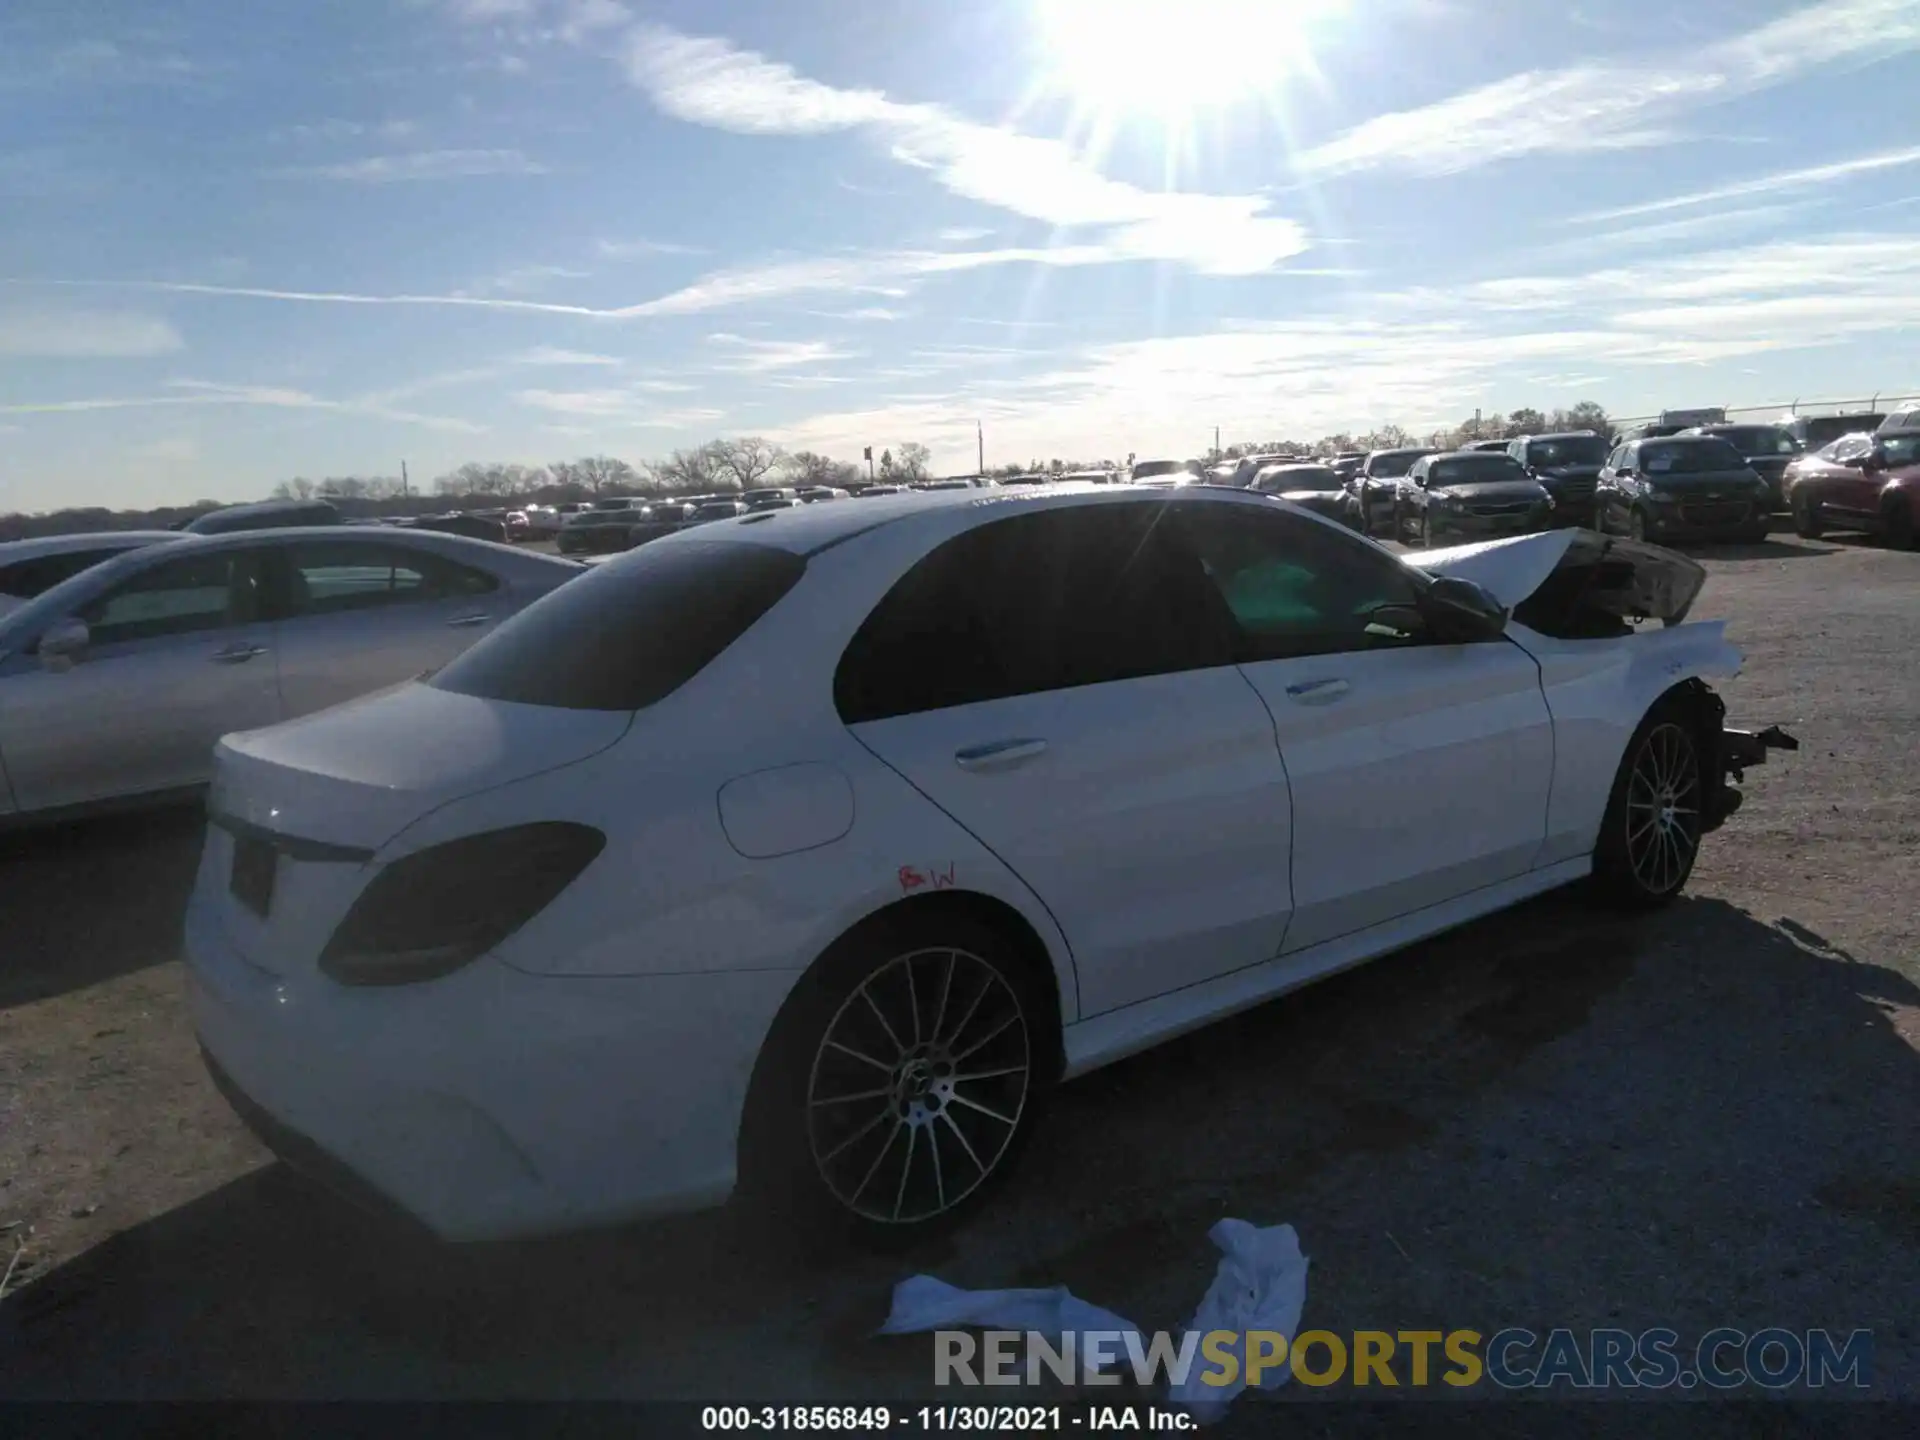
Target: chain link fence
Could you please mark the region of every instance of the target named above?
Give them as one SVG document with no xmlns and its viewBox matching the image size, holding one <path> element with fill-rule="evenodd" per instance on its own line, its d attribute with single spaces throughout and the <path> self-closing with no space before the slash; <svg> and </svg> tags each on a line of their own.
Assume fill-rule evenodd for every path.
<svg viewBox="0 0 1920 1440">
<path fill-rule="evenodd" d="M 1768 404 L 1721 407 L 1729 418 L 1740 416 L 1761 416 L 1774 420 L 1804 416 L 1811 418 L 1880 413 L 1896 408 L 1906 408 L 1912 402 L 1920 402 L 1920 394 L 1882 394 L 1857 399 L 1823 400 L 1798 399 Z M 1656 423 L 1660 418 L 1658 414 L 1608 418 L 1617 432 L 1644 424 Z"/>
</svg>

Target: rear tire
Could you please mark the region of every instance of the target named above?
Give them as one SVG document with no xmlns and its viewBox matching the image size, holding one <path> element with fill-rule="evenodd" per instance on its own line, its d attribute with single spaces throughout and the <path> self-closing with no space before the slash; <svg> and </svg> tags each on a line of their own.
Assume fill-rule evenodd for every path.
<svg viewBox="0 0 1920 1440">
<path fill-rule="evenodd" d="M 934 918 L 903 916 L 860 933 L 821 959 L 778 1022 L 755 1078 L 742 1135 L 742 1188 L 803 1234 L 847 1237 L 879 1247 L 913 1243 L 958 1224 L 1006 1176 L 1030 1136 L 1052 1087 L 1057 1018 L 1017 949 L 991 926 L 971 916 L 950 913 Z"/>
<path fill-rule="evenodd" d="M 1629 538 L 1635 541 L 1644 542 L 1647 538 L 1647 522 L 1645 512 L 1636 506 L 1629 512 L 1627 533 Z"/>
<path fill-rule="evenodd" d="M 1692 871 L 1700 845 L 1710 777 L 1706 772 L 1695 707 L 1683 694 L 1669 694 L 1652 707 L 1628 743 L 1608 801 L 1594 853 L 1594 885 L 1603 899 L 1623 909 L 1652 909 L 1670 902 L 1683 888 Z"/>
<path fill-rule="evenodd" d="M 1805 539 L 1817 539 L 1821 537 L 1823 530 L 1818 504 L 1808 489 L 1804 485 L 1793 492 L 1789 507 L 1793 526 L 1796 534 Z"/>
</svg>

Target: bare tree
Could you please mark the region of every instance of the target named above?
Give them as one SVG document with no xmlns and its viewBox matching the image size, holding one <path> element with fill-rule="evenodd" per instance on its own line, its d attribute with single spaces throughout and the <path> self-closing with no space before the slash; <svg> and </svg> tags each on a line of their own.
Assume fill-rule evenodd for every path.
<svg viewBox="0 0 1920 1440">
<path fill-rule="evenodd" d="M 271 498 L 282 500 L 297 500 L 304 501 L 313 498 L 316 488 L 313 482 L 301 476 L 290 480 L 283 481 L 276 485 L 271 493 Z"/>
<path fill-rule="evenodd" d="M 733 439 L 716 440 L 708 448 L 712 451 L 715 465 L 742 490 L 754 488 L 783 461 L 784 452 L 762 437 L 749 436 Z"/>
<path fill-rule="evenodd" d="M 639 488 L 640 479 L 639 472 L 626 461 L 604 456 L 582 457 L 571 468 L 575 481 L 595 495 L 617 490 L 630 492 Z"/>
<path fill-rule="evenodd" d="M 850 478 L 857 477 L 858 472 L 855 466 L 809 451 L 799 451 L 786 456 L 781 468 L 786 477 L 797 485 L 824 486 L 844 486 Z"/>
<path fill-rule="evenodd" d="M 930 452 L 926 446 L 917 442 L 906 442 L 900 446 L 898 455 L 894 461 L 895 473 L 902 481 L 910 483 L 927 479 L 930 474 Z"/>
<path fill-rule="evenodd" d="M 650 468 L 662 487 L 668 490 L 684 493 L 707 493 L 732 480 L 729 474 L 724 481 L 714 443 L 691 450 L 676 450 L 667 458 L 652 462 Z"/>
</svg>

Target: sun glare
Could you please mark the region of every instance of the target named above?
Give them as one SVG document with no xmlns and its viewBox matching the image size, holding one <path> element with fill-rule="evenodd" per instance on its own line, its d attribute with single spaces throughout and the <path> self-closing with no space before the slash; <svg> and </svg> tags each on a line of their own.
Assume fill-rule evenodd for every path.
<svg viewBox="0 0 1920 1440">
<path fill-rule="evenodd" d="M 1309 46 L 1311 25 L 1345 8 L 1345 0 L 1034 0 L 1051 88 L 1061 91 L 1088 110 L 1177 114 L 1267 91 L 1283 76 L 1313 69 Z"/>
</svg>

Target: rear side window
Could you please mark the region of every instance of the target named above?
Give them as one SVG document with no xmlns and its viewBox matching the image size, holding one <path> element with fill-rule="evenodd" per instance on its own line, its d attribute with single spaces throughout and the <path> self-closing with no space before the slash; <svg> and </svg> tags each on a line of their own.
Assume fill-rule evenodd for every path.
<svg viewBox="0 0 1920 1440">
<path fill-rule="evenodd" d="M 300 543 L 286 548 L 289 615 L 322 615 L 418 601 L 434 601 L 487 593 L 497 588 L 495 577 L 420 550 L 374 542 L 345 541 Z"/>
<path fill-rule="evenodd" d="M 848 725 L 991 700 L 1231 664 L 1231 634 L 1191 555 L 1172 536 L 1164 502 L 1068 507 L 983 524 L 941 545 L 899 581 L 866 620 L 843 655 L 835 677 L 835 702 Z"/>
<path fill-rule="evenodd" d="M 582 710 L 637 710 L 665 698 L 705 668 L 791 590 L 806 570 L 804 557 L 770 547 L 722 542 L 652 547 L 567 581 L 438 672 L 429 683 L 442 690 L 491 700 Z"/>
</svg>

